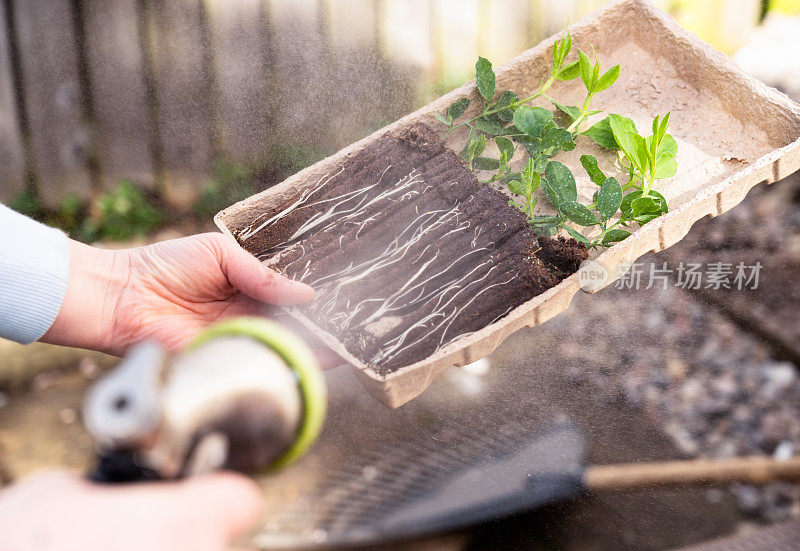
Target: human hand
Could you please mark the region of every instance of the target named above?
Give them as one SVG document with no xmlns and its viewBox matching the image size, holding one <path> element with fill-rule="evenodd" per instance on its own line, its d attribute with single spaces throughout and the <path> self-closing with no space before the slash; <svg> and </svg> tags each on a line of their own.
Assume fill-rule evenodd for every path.
<svg viewBox="0 0 800 551">
<path fill-rule="evenodd" d="M 156 340 L 172 351 L 179 351 L 206 326 L 224 317 L 262 314 L 266 304 L 289 305 L 313 300 L 314 292 L 309 286 L 288 279 L 267 268 L 228 237 L 217 233 L 208 233 L 127 250 L 109 251 L 71 242 L 71 271 L 66 295 L 59 314 L 42 341 L 57 344 L 93 349 L 120 355 L 131 345 L 146 339 Z"/>
<path fill-rule="evenodd" d="M 98 485 L 58 471 L 36 475 L 12 486 L 0 494 L 0 551 L 100 551 L 110 549 L 117 551 L 174 551 L 184 549 L 195 551 L 217 551 L 230 549 L 231 540 L 250 529 L 260 516 L 261 494 L 255 483 L 240 475 L 225 473 L 205 475 L 174 483 L 145 483 L 118 487 Z"/>
</svg>

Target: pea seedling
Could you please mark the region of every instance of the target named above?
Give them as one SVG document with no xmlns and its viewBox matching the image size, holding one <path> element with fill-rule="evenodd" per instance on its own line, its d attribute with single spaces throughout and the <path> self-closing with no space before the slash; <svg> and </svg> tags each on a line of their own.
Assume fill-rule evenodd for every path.
<svg viewBox="0 0 800 551">
<path fill-rule="evenodd" d="M 436 118 L 448 127 L 448 134 L 458 128 L 469 128 L 467 142 L 460 154 L 470 170 L 493 172 L 483 183 L 504 182 L 512 193 L 523 198 L 523 202 L 508 202 L 525 213 L 531 226 L 541 234 L 550 235 L 563 230 L 590 248 L 605 247 L 624 239 L 632 233 L 627 229 L 632 222 L 642 225 L 666 212 L 668 208 L 665 198 L 652 188 L 655 180 L 672 177 L 677 172 L 677 143 L 667 132 L 669 115 L 654 118 L 652 136 L 644 137 L 639 134 L 632 120 L 617 114 L 611 114 L 585 131 L 579 129 L 588 117 L 601 112 L 590 108 L 593 97 L 613 85 L 620 76 L 621 69 L 618 64 L 603 73 L 599 61 L 579 49 L 576 61 L 566 62 L 572 46 L 571 36 L 566 32 L 553 46 L 550 73 L 533 94 L 521 100 L 513 90 L 496 94 L 496 76 L 489 61 L 481 56 L 476 64 L 476 82 L 481 104 L 480 113 L 458 123 L 470 106 L 470 100 L 464 97 L 451 104 L 445 114 L 436 114 Z M 580 162 L 598 189 L 589 205 L 578 202 L 575 178 L 567 166 L 550 159 L 560 152 L 573 150 L 580 135 L 590 137 L 603 148 L 617 151 L 618 168 L 628 174 L 628 181 L 622 186 L 616 178 L 604 175 L 595 156 L 583 155 Z M 587 94 L 580 107 L 563 105 L 546 94 L 557 81 L 570 81 L 579 77 Z M 540 96 L 546 98 L 570 121 L 565 128 L 560 127 L 550 110 L 529 104 Z M 557 212 L 552 215 L 533 214 L 538 200 L 533 194 L 540 189 Z M 529 157 L 522 171 L 513 173 L 508 167 L 518 148 L 523 148 Z M 588 228 L 597 226 L 600 233 L 591 239 L 569 226 L 567 221 Z M 481 156 L 492 140 L 499 150 L 499 159 Z"/>
</svg>

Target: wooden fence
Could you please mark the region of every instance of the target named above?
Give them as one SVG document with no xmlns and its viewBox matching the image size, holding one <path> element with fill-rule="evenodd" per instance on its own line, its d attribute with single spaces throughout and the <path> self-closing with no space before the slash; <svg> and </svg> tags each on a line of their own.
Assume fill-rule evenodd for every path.
<svg viewBox="0 0 800 551">
<path fill-rule="evenodd" d="M 307 143 L 332 152 L 429 100 L 431 92 L 465 82 L 478 53 L 500 63 L 606 2 L 598 0 L 0 0 L 0 200 L 8 200 L 26 187 L 37 189 L 48 204 L 57 203 L 67 192 L 87 196 L 124 177 L 173 195 L 194 190 L 215 159 L 223 157 L 248 162 L 259 159 L 278 142 Z M 728 34 L 741 41 L 741 28 L 755 24 L 759 0 L 709 0 L 698 3 L 664 0 L 659 4 L 676 12 L 723 18 Z M 689 4 L 704 4 L 700 11 Z"/>
</svg>

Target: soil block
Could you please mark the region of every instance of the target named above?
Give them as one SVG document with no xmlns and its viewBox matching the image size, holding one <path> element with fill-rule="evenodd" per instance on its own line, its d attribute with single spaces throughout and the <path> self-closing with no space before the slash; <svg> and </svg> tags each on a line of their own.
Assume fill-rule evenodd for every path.
<svg viewBox="0 0 800 551">
<path fill-rule="evenodd" d="M 240 245 L 278 272 L 316 288 L 317 301 L 302 309 L 307 318 L 338 339 L 350 353 L 381 375 L 423 359 L 460 337 L 471 334 L 500 319 L 522 303 L 547 290 L 575 271 L 588 254 L 585 247 L 571 239 L 540 237 L 530 229 L 522 212 L 508 204 L 507 196 L 480 183 L 459 157 L 424 126 L 417 125 L 399 134 L 382 136 L 321 178 L 318 183 L 233 232 Z"/>
</svg>

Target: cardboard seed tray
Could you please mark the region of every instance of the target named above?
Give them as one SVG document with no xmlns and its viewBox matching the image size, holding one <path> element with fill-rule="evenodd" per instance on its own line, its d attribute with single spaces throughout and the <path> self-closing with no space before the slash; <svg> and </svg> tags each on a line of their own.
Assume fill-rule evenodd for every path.
<svg viewBox="0 0 800 551">
<path fill-rule="evenodd" d="M 671 111 L 670 132 L 679 143 L 677 175 L 655 186 L 668 200 L 670 212 L 636 230 L 628 239 L 591 256 L 608 274 L 605 285 L 612 283 L 633 262 L 646 252 L 663 250 L 682 239 L 696 221 L 705 216 L 716 216 L 736 206 L 753 186 L 782 179 L 800 167 L 800 107 L 779 92 L 750 77 L 721 54 L 678 25 L 672 18 L 644 0 L 625 0 L 611 4 L 569 28 L 573 38 L 573 54 L 580 48 L 590 51 L 593 46 L 604 68 L 620 63 L 623 72 L 615 85 L 594 97 L 593 108 L 630 116 L 645 133 L 653 117 Z M 448 366 L 469 364 L 491 353 L 504 339 L 519 328 L 539 325 L 565 310 L 580 286 L 577 273 L 518 307 L 502 319 L 448 345 L 422 360 L 382 377 L 354 357 L 333 336 L 313 324 L 300 311 L 290 311 L 351 364 L 366 388 L 387 407 L 396 408 L 423 392 L 438 373 Z M 461 97 L 479 98 L 473 81 L 362 140 L 313 165 L 272 188 L 221 211 L 214 220 L 226 234 L 246 226 L 263 211 L 285 203 L 342 164 L 352 154 L 387 132 L 398 132 L 417 123 L 444 129 L 433 117 Z M 509 89 L 524 97 L 532 93 L 549 72 L 551 46 L 558 36 L 553 36 L 496 70 L 498 91 Z M 575 173 L 581 200 L 588 201 L 596 189 L 579 165 L 581 153 L 595 154 L 606 171 L 613 155 L 598 148 L 587 138 L 579 138 L 576 150 L 556 156 Z M 582 98 L 582 84 L 579 80 L 555 84 L 550 93 L 564 104 L 577 104 Z M 466 136 L 454 135 L 447 144 L 458 152 Z"/>
</svg>

